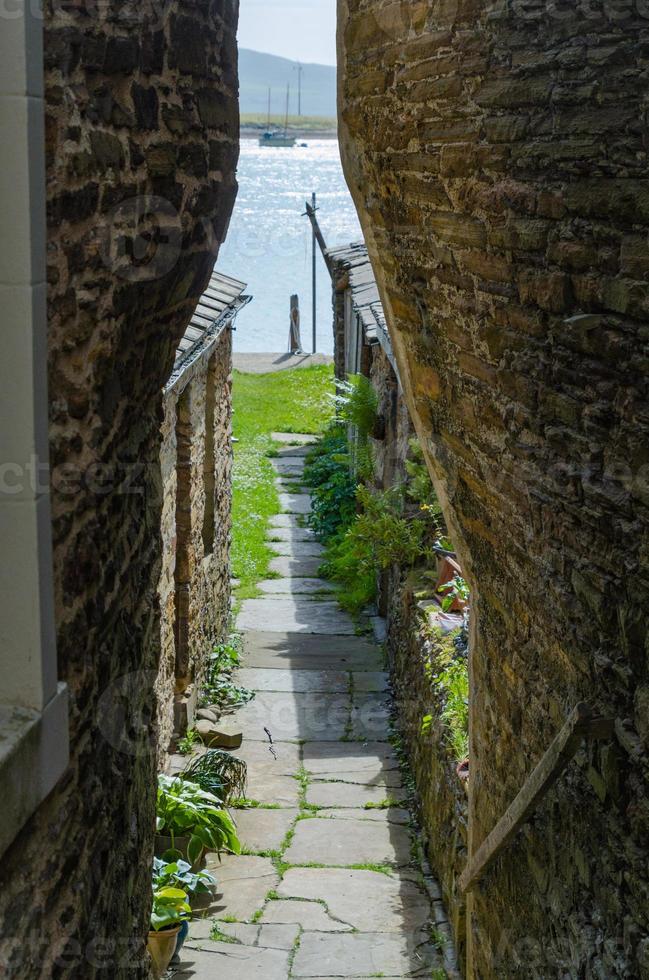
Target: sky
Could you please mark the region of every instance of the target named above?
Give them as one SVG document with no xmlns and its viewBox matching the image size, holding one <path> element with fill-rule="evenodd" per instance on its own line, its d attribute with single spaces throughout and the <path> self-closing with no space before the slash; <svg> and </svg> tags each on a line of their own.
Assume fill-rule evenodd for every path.
<svg viewBox="0 0 649 980">
<path fill-rule="evenodd" d="M 281 56 L 298 61 L 334 65 L 336 61 L 336 0 L 240 0 L 239 43 L 241 47 Z"/>
</svg>

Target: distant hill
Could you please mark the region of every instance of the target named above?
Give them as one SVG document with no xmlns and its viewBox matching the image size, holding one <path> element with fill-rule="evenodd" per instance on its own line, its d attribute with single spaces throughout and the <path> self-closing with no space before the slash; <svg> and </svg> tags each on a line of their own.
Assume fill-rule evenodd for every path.
<svg viewBox="0 0 649 980">
<path fill-rule="evenodd" d="M 298 110 L 298 80 L 297 63 L 284 58 L 240 48 L 239 59 L 241 114 L 267 114 L 268 88 L 272 88 L 272 114 L 276 116 L 283 115 L 285 111 L 286 86 L 289 82 L 291 86 L 290 115 L 296 115 Z M 302 115 L 307 116 L 335 117 L 337 96 L 336 67 L 314 64 L 304 64 L 302 78 Z"/>
</svg>

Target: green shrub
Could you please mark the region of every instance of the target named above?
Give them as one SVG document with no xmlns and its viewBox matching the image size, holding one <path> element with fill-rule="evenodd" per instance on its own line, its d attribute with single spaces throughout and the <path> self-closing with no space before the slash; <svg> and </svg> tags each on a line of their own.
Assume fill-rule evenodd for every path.
<svg viewBox="0 0 649 980">
<path fill-rule="evenodd" d="M 469 755 L 468 733 L 469 729 L 469 682 L 468 663 L 464 661 L 455 661 L 444 670 L 438 677 L 438 682 L 444 694 L 445 703 L 440 717 L 445 727 L 447 740 L 453 750 L 456 759 L 461 762 Z"/>
<path fill-rule="evenodd" d="M 345 431 L 338 426 L 329 430 L 307 458 L 305 469 L 305 481 L 312 489 L 312 510 L 308 520 L 309 525 L 321 540 L 328 541 L 350 525 L 356 513 L 356 481 L 351 472 Z"/>
<path fill-rule="evenodd" d="M 358 486 L 356 493 L 358 512 L 346 530 L 330 541 L 322 571 L 325 576 L 342 584 L 344 588 L 339 597 L 340 604 L 352 613 L 357 613 L 376 598 L 378 573 L 397 563 L 401 566 L 411 566 L 425 554 L 424 538 L 426 526 L 422 521 L 407 517 L 404 512 L 403 495 L 400 488 L 374 493 L 366 487 Z"/>
<path fill-rule="evenodd" d="M 357 482 L 370 480 L 373 474 L 373 460 L 369 438 L 375 427 L 377 419 L 378 396 L 369 379 L 362 375 L 352 375 L 347 382 L 338 382 L 336 400 L 337 415 L 336 424 L 346 427 L 348 463 L 350 471 L 354 476 Z"/>
<path fill-rule="evenodd" d="M 376 392 L 369 379 L 363 375 L 351 375 L 348 381 L 337 381 L 337 393 L 335 397 L 337 412 L 337 417 L 341 423 L 355 427 L 357 438 L 363 441 L 367 441 L 373 430 L 377 419 L 378 397 Z"/>
</svg>

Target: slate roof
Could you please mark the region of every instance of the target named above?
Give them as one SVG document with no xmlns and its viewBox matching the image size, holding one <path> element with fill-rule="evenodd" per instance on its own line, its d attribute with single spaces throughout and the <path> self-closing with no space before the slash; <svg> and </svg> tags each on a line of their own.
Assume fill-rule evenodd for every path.
<svg viewBox="0 0 649 980">
<path fill-rule="evenodd" d="M 367 343 L 380 343 L 398 376 L 397 368 L 376 280 L 366 246 L 362 241 L 347 246 L 328 249 L 327 254 L 332 263 L 348 271 L 353 306 L 362 323 Z"/>
<path fill-rule="evenodd" d="M 177 350 L 174 372 L 199 348 L 203 348 L 206 340 L 212 336 L 219 326 L 238 312 L 240 308 L 250 301 L 250 297 L 243 297 L 243 293 L 247 284 L 214 270 L 208 285 L 199 302 Z"/>
</svg>

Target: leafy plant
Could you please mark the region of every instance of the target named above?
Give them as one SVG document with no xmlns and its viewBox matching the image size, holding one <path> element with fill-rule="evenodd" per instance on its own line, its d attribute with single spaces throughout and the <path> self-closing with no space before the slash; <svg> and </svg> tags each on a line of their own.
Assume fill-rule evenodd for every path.
<svg viewBox="0 0 649 980">
<path fill-rule="evenodd" d="M 154 892 L 169 887 L 181 889 L 190 895 L 210 894 L 217 882 L 215 877 L 205 870 L 193 872 L 190 864 L 182 859 L 166 860 L 166 855 L 161 858 L 155 857 L 153 863 L 153 882 Z"/>
<path fill-rule="evenodd" d="M 157 932 L 175 927 L 191 917 L 191 908 L 188 902 L 188 896 L 186 892 L 179 888 L 168 886 L 157 889 L 154 884 L 153 903 L 150 922 L 151 930 Z"/>
<path fill-rule="evenodd" d="M 195 783 L 202 789 L 218 798 L 224 803 L 245 796 L 247 777 L 247 767 L 244 761 L 223 750 L 217 749 L 210 749 L 204 754 L 191 761 L 179 776 L 183 779 Z"/>
<path fill-rule="evenodd" d="M 178 741 L 176 749 L 179 755 L 187 755 L 191 753 L 194 747 L 200 740 L 200 736 L 196 729 L 192 729 L 187 731 L 186 735 Z"/>
<path fill-rule="evenodd" d="M 441 595 L 444 592 L 445 596 L 441 603 L 443 611 L 449 611 L 457 599 L 468 604 L 470 597 L 470 590 L 464 578 L 456 574 L 452 580 L 439 587 L 438 591 Z"/>
<path fill-rule="evenodd" d="M 206 678 L 203 687 L 201 701 L 202 705 L 215 705 L 224 710 L 230 710 L 248 702 L 254 697 L 254 692 L 235 684 L 232 679 L 232 674 L 240 662 L 240 654 L 236 647 L 231 642 L 217 647 L 211 655 Z"/>
<path fill-rule="evenodd" d="M 464 661 L 451 663 L 439 676 L 438 680 L 445 696 L 445 704 L 441 714 L 441 719 L 445 726 L 448 740 L 458 761 L 465 759 L 468 755 L 469 705 L 469 683 L 468 666 Z"/>
<path fill-rule="evenodd" d="M 351 471 L 345 432 L 338 427 L 328 432 L 318 446 L 307 458 L 305 469 L 305 481 L 312 489 L 312 508 L 308 520 L 309 525 L 321 540 L 329 540 L 351 524 L 356 513 L 356 493 L 357 481 Z"/>
<path fill-rule="evenodd" d="M 202 789 L 194 783 L 182 779 L 159 775 L 158 780 L 157 813 L 156 827 L 159 834 L 170 837 L 174 849 L 176 837 L 188 837 L 187 858 L 193 865 L 200 858 L 204 850 L 240 852 L 241 847 L 233 821 L 216 796 Z"/>
<path fill-rule="evenodd" d="M 373 464 L 369 438 L 376 424 L 377 418 L 378 396 L 370 380 L 363 375 L 352 375 L 347 381 L 338 381 L 335 399 L 338 423 L 347 426 L 351 431 L 348 436 L 349 470 L 358 479 L 370 479 L 372 472 Z"/>
</svg>

